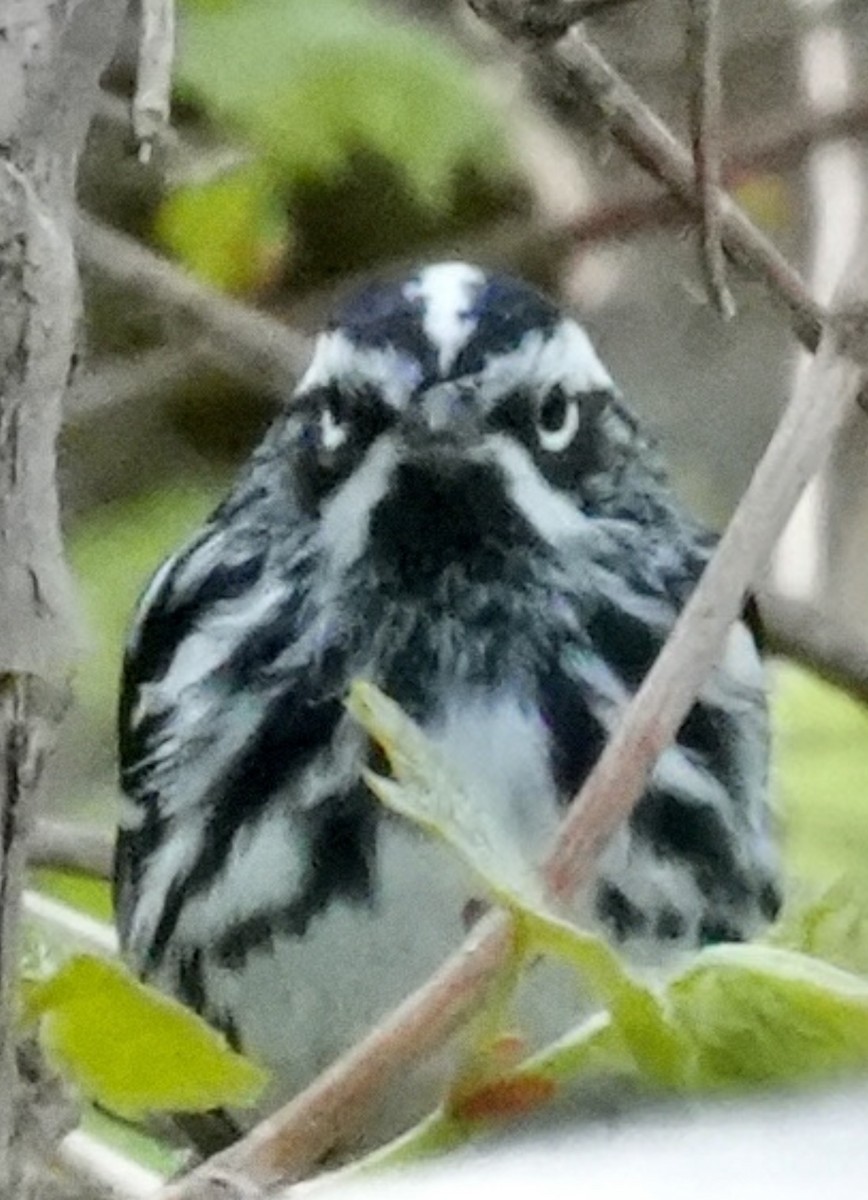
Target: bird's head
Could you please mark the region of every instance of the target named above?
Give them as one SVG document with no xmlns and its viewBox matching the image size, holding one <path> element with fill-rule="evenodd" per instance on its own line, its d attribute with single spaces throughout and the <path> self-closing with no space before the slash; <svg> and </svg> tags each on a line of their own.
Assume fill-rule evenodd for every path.
<svg viewBox="0 0 868 1200">
<path fill-rule="evenodd" d="M 303 510 L 322 523 L 324 537 L 346 565 L 365 551 L 435 563 L 483 557 L 494 569 L 500 550 L 527 542 L 555 544 L 592 515 L 614 515 L 656 489 L 660 479 L 647 448 L 582 326 L 526 284 L 458 261 L 427 266 L 409 278 L 366 288 L 343 306 L 332 325 L 318 338 L 311 364 L 293 396 L 289 424 L 295 486 Z"/>
</svg>

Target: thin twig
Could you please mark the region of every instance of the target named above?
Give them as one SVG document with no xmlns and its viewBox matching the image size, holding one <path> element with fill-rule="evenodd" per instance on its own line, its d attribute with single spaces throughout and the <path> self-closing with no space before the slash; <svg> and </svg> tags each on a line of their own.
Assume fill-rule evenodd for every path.
<svg viewBox="0 0 868 1200">
<path fill-rule="evenodd" d="M 780 122 L 768 120 L 752 122 L 751 139 L 746 143 L 730 144 L 728 156 L 730 164 L 726 174 L 737 180 L 740 176 L 760 170 L 769 171 L 782 171 L 798 166 L 809 152 L 824 142 L 849 137 L 863 139 L 868 125 L 868 99 L 863 95 L 846 106 L 832 111 L 806 113 L 798 120 L 781 129 Z"/>
<path fill-rule="evenodd" d="M 580 96 L 605 124 L 611 137 L 641 166 L 662 182 L 695 213 L 699 207 L 691 155 L 582 32 L 573 29 L 552 48 L 537 50 L 537 59 L 552 81 L 558 81 L 573 101 Z M 809 292 L 803 280 L 774 245 L 731 198 L 723 193 L 720 198 L 722 240 L 725 248 L 737 263 L 762 279 L 771 293 L 788 307 L 797 336 L 811 352 L 819 345 L 824 313 Z M 521 6 L 499 0 L 468 0 L 472 8 L 506 36 L 523 46 L 534 40 L 521 24 Z"/>
<path fill-rule="evenodd" d="M 35 890 L 25 889 L 23 896 L 23 911 L 30 920 L 43 930 L 47 944 L 59 944 L 67 955 L 72 949 L 110 956 L 117 956 L 119 952 L 118 938 L 112 925 L 95 918 L 77 908 Z"/>
<path fill-rule="evenodd" d="M 91 420 L 102 421 L 107 409 L 120 409 L 136 407 L 148 399 L 169 395 L 203 372 L 210 364 L 210 358 L 199 352 L 197 344 L 183 346 L 167 345 L 130 355 L 115 355 L 76 376 L 67 393 L 64 404 L 64 420 L 68 425 Z"/>
<path fill-rule="evenodd" d="M 549 41 L 559 39 L 573 26 L 589 18 L 614 9 L 637 3 L 637 0 L 524 0 L 522 19 L 526 33 L 539 41 Z"/>
<path fill-rule="evenodd" d="M 504 913 L 495 912 L 483 919 L 462 947 L 442 968 L 352 1049 L 281 1109 L 254 1128 L 245 1138 L 205 1162 L 162 1192 L 160 1200 L 250 1200 L 264 1189 L 301 1178 L 360 1124 L 370 1107 L 400 1073 L 440 1046 L 473 1012 L 508 955 L 512 937 L 511 921 Z"/>
<path fill-rule="evenodd" d="M 82 1130 L 75 1130 L 68 1134 L 58 1149 L 58 1161 L 65 1170 L 87 1187 L 95 1200 L 152 1200 L 156 1190 L 163 1181 L 163 1177 L 119 1153 Z"/>
<path fill-rule="evenodd" d="M 154 147 L 169 125 L 171 94 L 171 75 L 174 56 L 175 8 L 174 0 L 141 0 L 141 16 L 142 26 L 140 34 L 137 84 L 132 106 L 133 128 L 139 144 L 139 157 L 144 164 L 149 161 Z"/>
<path fill-rule="evenodd" d="M 141 300 L 188 324 L 191 334 L 200 335 L 212 360 L 256 387 L 280 396 L 288 392 L 308 362 L 310 351 L 308 340 L 274 318 L 216 292 L 127 236 L 111 229 L 89 217 L 81 216 L 78 223 L 76 243 L 83 266 L 99 273 L 101 277 L 137 294 Z"/>
<path fill-rule="evenodd" d="M 35 827 L 28 840 L 27 854 L 29 866 L 53 868 L 90 875 L 106 880 L 111 877 L 113 857 L 113 839 L 108 833 L 100 829 L 84 827 L 70 822 L 46 819 L 36 821 Z"/>
<path fill-rule="evenodd" d="M 690 112 L 691 136 L 696 186 L 700 207 L 700 233 L 701 261 L 709 297 L 721 316 L 729 320 L 735 313 L 735 303 L 726 281 L 724 253 L 721 238 L 720 188 L 721 172 L 721 142 L 720 131 L 722 100 L 720 61 L 720 29 L 718 0 L 687 0 L 688 18 L 686 26 L 687 68 L 690 85 Z"/>
<path fill-rule="evenodd" d="M 606 122 L 611 136 L 642 166 L 661 181 L 695 211 L 699 208 L 691 156 L 686 149 L 610 65 L 595 46 L 574 30 L 544 57 L 553 74 L 558 74 L 574 96 L 579 91 Z M 736 262 L 761 278 L 772 293 L 788 307 L 796 333 L 810 351 L 816 350 L 822 329 L 823 311 L 810 294 L 803 280 L 774 245 L 750 220 L 727 194 L 720 196 L 721 234 L 724 246 Z"/>
</svg>

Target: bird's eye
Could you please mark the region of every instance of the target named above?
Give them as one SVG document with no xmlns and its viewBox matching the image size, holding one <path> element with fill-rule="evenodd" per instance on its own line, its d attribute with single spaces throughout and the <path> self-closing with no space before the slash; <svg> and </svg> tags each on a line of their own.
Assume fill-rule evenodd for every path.
<svg viewBox="0 0 868 1200">
<path fill-rule="evenodd" d="M 339 395 L 335 394 L 329 398 L 320 415 L 320 446 L 324 451 L 333 453 L 340 449 L 346 442 L 348 438 L 346 405 Z"/>
<path fill-rule="evenodd" d="M 554 387 L 540 403 L 537 413 L 537 433 L 540 445 L 546 452 L 557 453 L 563 451 L 572 443 L 579 428 L 579 409 L 577 400 L 567 395 L 561 387 Z"/>
</svg>

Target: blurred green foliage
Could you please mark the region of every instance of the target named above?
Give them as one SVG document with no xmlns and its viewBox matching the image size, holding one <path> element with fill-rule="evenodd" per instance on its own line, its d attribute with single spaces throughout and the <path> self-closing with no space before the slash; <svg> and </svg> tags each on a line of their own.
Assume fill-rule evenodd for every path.
<svg viewBox="0 0 868 1200">
<path fill-rule="evenodd" d="M 242 165 L 221 177 L 198 185 L 179 188 L 167 197 L 157 217 L 156 230 L 158 237 L 202 279 L 229 292 L 242 294 L 257 288 L 286 250 L 289 233 L 286 213 L 279 203 L 270 174 L 261 162 Z"/>
<path fill-rule="evenodd" d="M 102 880 L 65 870 L 41 869 L 33 873 L 32 884 L 38 891 L 74 908 L 78 909 L 97 919 L 110 923 L 113 919 L 113 909 L 110 886 Z"/>
<path fill-rule="evenodd" d="M 793 876 L 818 884 L 827 884 L 843 877 L 862 883 L 868 893 L 868 710 L 833 687 L 792 666 L 780 664 L 775 671 L 775 768 L 773 777 L 783 818 L 788 860 Z"/>
<path fill-rule="evenodd" d="M 484 177 L 506 177 L 509 168 L 503 130 L 457 50 L 424 24 L 410 24 L 363 0 L 189 0 L 183 8 L 176 79 L 180 98 L 197 106 L 226 137 L 240 146 L 248 160 L 226 178 L 204 183 L 189 182 L 167 198 L 157 218 L 157 234 L 164 244 L 210 282 L 235 291 L 248 291 L 268 281 L 278 252 L 292 244 L 293 200 L 314 184 L 328 185 L 372 157 L 390 165 L 407 189 L 408 199 L 445 214 L 456 200 L 456 185 L 468 165 Z"/>
</svg>

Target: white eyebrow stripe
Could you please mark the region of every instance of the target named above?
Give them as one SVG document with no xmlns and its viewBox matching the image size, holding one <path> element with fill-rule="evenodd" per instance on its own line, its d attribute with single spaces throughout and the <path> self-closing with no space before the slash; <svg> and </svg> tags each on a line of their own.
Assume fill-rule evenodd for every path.
<svg viewBox="0 0 868 1200">
<path fill-rule="evenodd" d="M 579 324 L 570 318 L 563 318 L 551 334 L 534 329 L 527 332 L 514 350 L 490 356 L 477 378 L 483 397 L 489 401 L 496 401 L 519 385 L 533 387 L 545 391 L 559 384 L 571 392 L 614 391 L 613 380 L 599 358 L 587 334 Z"/>
<path fill-rule="evenodd" d="M 316 388 L 333 384 L 351 389 L 369 385 L 392 407 L 399 411 L 406 407 L 409 398 L 421 382 L 423 369 L 416 360 L 392 346 L 373 348 L 356 345 L 342 330 L 338 329 L 321 334 L 316 341 L 313 358 L 295 392 L 295 400 Z"/>
<path fill-rule="evenodd" d="M 479 268 L 460 262 L 447 262 L 426 267 L 416 279 L 405 285 L 404 294 L 408 300 L 421 299 L 424 307 L 422 322 L 424 332 L 432 346 L 438 349 L 438 367 L 441 375 L 446 374 L 476 329 L 477 322 L 469 311 L 474 289 L 485 283 L 485 275 Z"/>
</svg>

